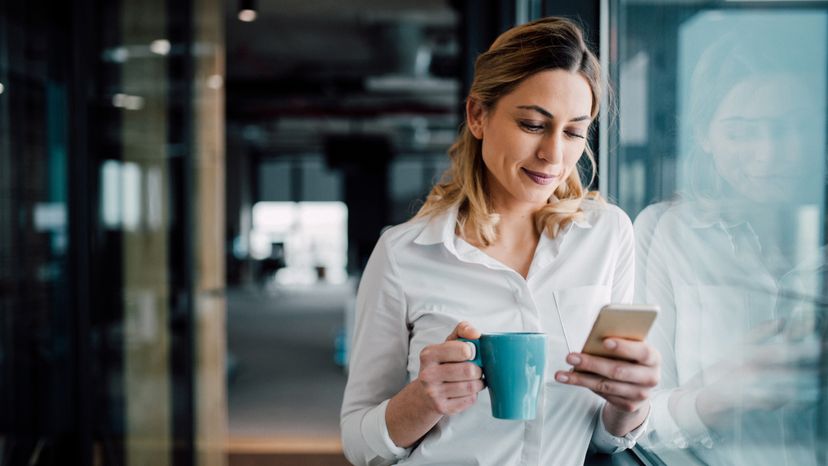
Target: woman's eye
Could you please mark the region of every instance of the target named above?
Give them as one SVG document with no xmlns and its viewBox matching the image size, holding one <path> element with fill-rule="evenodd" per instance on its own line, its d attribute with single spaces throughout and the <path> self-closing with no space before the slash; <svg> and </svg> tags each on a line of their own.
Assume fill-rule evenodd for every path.
<svg viewBox="0 0 828 466">
<path fill-rule="evenodd" d="M 536 133 L 542 132 L 545 128 L 545 126 L 543 125 L 539 125 L 526 122 L 519 122 L 520 126 L 524 129 L 529 132 Z"/>
<path fill-rule="evenodd" d="M 572 138 L 583 139 L 585 138 L 585 136 L 577 132 L 571 131 L 565 131 L 565 134 L 570 137 Z"/>
</svg>

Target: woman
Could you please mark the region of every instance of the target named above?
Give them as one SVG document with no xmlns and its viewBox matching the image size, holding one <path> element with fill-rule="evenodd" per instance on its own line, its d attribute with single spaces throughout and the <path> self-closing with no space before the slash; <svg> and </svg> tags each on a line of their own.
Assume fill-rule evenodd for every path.
<svg viewBox="0 0 828 466">
<path fill-rule="evenodd" d="M 601 85 L 599 64 L 587 47 L 577 26 L 564 19 L 546 18 L 507 31 L 476 61 L 475 78 L 466 104 L 467 122 L 449 152 L 453 163 L 444 181 L 434 188 L 416 218 L 383 233 L 366 267 L 358 294 L 356 331 L 341 421 L 345 454 L 355 464 L 582 464 L 590 443 L 599 451 L 613 452 L 628 448 L 643 431 L 649 411 L 648 394 L 659 378 L 659 355 L 648 343 L 609 339 L 605 343 L 620 359 L 608 359 L 578 353 L 602 304 L 630 301 L 633 293 L 633 232 L 628 216 L 585 192 L 576 164 L 585 152 L 593 160 L 586 142 L 591 122 L 598 115 Z M 490 401 L 478 367 L 468 362 L 472 354 L 468 344 L 454 340 L 497 331 L 536 331 L 548 333 L 546 380 L 535 421 L 521 422 L 497 420 L 490 415 Z"/>
<path fill-rule="evenodd" d="M 802 18 L 753 17 L 726 23 L 728 32 L 718 36 L 703 28 L 705 39 L 714 39 L 701 53 L 687 86 L 686 113 L 679 121 L 685 138 L 682 169 L 677 175 L 683 189 L 676 199 L 647 207 L 636 219 L 639 300 L 659 303 L 663 309 L 650 338 L 664 357 L 661 382 L 653 397 L 654 410 L 647 438 L 641 443 L 679 464 L 740 465 L 821 465 L 816 454 L 818 442 L 820 330 L 817 321 L 825 253 L 819 251 L 819 206 L 824 200 L 824 100 L 814 79 L 822 65 L 801 44 L 824 26 L 821 17 L 803 23 Z M 707 18 L 711 25 L 723 24 L 720 14 Z M 704 15 L 694 24 L 703 26 Z"/>
</svg>

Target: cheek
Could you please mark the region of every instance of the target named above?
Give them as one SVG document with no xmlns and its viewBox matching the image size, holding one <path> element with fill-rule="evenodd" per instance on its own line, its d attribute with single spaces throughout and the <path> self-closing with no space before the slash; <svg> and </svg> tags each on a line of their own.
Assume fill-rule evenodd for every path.
<svg viewBox="0 0 828 466">
<path fill-rule="evenodd" d="M 484 162 L 489 167 L 514 165 L 520 163 L 524 158 L 532 156 L 533 153 L 530 141 L 518 134 L 514 134 L 507 131 L 493 131 L 487 132 L 487 136 L 483 139 L 482 148 L 482 153 Z"/>
<path fill-rule="evenodd" d="M 572 144 L 568 146 L 564 155 L 564 164 L 566 168 L 567 172 L 571 171 L 585 153 L 586 146 L 586 142 L 578 142 Z"/>
<path fill-rule="evenodd" d="M 726 177 L 730 174 L 741 173 L 747 165 L 745 165 L 753 151 L 753 144 L 746 143 L 742 144 L 736 144 L 729 143 L 725 144 L 715 144 L 711 145 L 711 150 L 715 165 L 720 175 Z"/>
</svg>

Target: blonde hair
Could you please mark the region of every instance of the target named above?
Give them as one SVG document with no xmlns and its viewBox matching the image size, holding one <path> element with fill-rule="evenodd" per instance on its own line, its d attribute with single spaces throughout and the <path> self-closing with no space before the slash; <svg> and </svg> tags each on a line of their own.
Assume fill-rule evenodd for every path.
<svg viewBox="0 0 828 466">
<path fill-rule="evenodd" d="M 541 71 L 560 69 L 579 73 L 588 83 L 592 94 L 591 119 L 597 117 L 601 99 L 601 75 L 599 62 L 586 45 L 581 28 L 565 18 L 547 17 L 513 28 L 500 35 L 486 52 L 476 59 L 474 80 L 468 95 L 487 111 L 493 109 L 500 98 L 514 90 L 522 81 Z M 496 240 L 499 217 L 493 210 L 486 187 L 486 170 L 482 158 L 482 142 L 473 136 L 467 125 L 463 124 L 459 136 L 448 151 L 452 164 L 431 191 L 416 217 L 436 215 L 459 205 L 458 224 L 461 236 L 466 237 L 467 227 L 473 242 L 487 246 Z M 587 198 L 601 199 L 597 192 L 588 192 L 582 184 L 580 170 L 577 166 L 570 175 L 555 191 L 548 204 L 534 213 L 534 222 L 539 234 L 544 231 L 553 238 L 567 225 L 582 215 L 581 202 Z M 585 151 L 592 169 L 590 183 L 595 179 L 595 157 L 587 143 Z"/>
</svg>

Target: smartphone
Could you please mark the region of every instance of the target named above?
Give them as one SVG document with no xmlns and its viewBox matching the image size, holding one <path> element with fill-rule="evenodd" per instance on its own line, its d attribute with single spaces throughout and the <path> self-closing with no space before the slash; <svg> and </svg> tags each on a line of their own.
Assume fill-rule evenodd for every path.
<svg viewBox="0 0 828 466">
<path fill-rule="evenodd" d="M 590 332 L 582 351 L 584 353 L 609 357 L 613 355 L 603 347 L 603 339 L 610 337 L 615 337 L 638 341 L 644 341 L 659 311 L 659 306 L 647 304 L 608 304 L 601 309 Z"/>
</svg>

